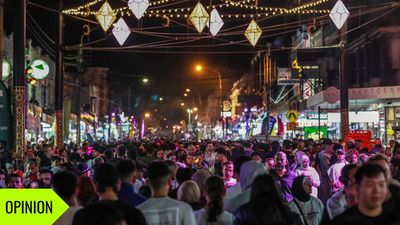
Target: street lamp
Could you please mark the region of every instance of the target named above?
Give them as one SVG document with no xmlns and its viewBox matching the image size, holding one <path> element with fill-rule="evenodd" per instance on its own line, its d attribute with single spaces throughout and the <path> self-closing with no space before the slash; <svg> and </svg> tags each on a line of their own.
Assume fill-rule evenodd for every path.
<svg viewBox="0 0 400 225">
<path fill-rule="evenodd" d="M 179 105 L 184 106 L 185 106 L 185 102 L 184 104 L 183 102 Z"/>
<path fill-rule="evenodd" d="M 146 84 L 149 82 L 149 79 L 147 78 L 143 78 L 142 81 L 145 85 Z"/>
<path fill-rule="evenodd" d="M 219 82 L 219 86 L 221 102 L 221 107 L 222 105 L 222 85 L 221 74 L 220 72 L 209 67 L 206 67 L 199 64 L 198 63 L 195 67 L 195 71 L 198 72 L 202 72 L 204 68 L 205 69 L 217 74 L 218 76 Z"/>
<path fill-rule="evenodd" d="M 188 87 L 186 90 L 186 92 L 190 92 L 191 91 Z"/>
<path fill-rule="evenodd" d="M 198 63 L 195 67 L 195 71 L 198 72 L 200 72 L 204 70 L 205 69 L 210 71 L 218 75 L 219 85 L 220 105 L 219 103 L 221 111 L 222 113 L 222 108 L 223 108 L 222 104 L 223 100 L 222 89 L 222 83 L 221 74 L 220 72 L 209 67 L 203 66 L 199 64 Z"/>
<path fill-rule="evenodd" d="M 150 117 L 150 113 L 145 113 L 145 118 L 149 118 Z"/>
</svg>

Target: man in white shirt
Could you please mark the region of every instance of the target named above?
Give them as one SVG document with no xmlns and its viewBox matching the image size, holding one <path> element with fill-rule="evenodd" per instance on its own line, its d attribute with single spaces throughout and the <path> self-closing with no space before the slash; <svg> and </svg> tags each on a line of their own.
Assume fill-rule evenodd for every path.
<svg viewBox="0 0 400 225">
<path fill-rule="evenodd" d="M 146 221 L 148 225 L 196 225 L 194 214 L 191 206 L 186 203 L 177 201 L 168 197 L 170 186 L 172 179 L 170 175 L 170 171 L 167 164 L 161 161 L 153 161 L 148 168 L 148 174 L 149 182 L 152 192 L 152 197 L 137 207 L 144 214 Z"/>
</svg>

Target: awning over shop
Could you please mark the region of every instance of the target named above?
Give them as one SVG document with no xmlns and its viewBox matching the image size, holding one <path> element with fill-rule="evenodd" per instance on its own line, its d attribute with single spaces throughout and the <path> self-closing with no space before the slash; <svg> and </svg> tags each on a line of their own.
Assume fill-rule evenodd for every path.
<svg viewBox="0 0 400 225">
<path fill-rule="evenodd" d="M 385 87 L 379 87 L 357 88 L 353 88 L 349 89 L 349 99 L 350 103 L 357 103 L 358 107 L 368 106 L 372 104 L 382 103 L 386 100 L 400 99 L 400 86 L 387 86 Z M 339 107 L 340 103 L 340 91 L 338 90 L 335 92 L 330 92 L 325 90 L 314 95 L 307 99 L 307 108 L 313 108 L 317 106 L 320 106 L 324 108 L 335 108 Z M 328 103 L 333 99 L 337 99 L 336 103 L 332 104 Z"/>
</svg>

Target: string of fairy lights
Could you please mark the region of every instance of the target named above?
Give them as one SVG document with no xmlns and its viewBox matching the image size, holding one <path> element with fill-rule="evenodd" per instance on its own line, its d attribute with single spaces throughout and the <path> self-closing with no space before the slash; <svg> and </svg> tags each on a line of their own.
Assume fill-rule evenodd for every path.
<svg viewBox="0 0 400 225">
<path fill-rule="evenodd" d="M 258 0 L 243 0 L 239 1 L 225 0 L 219 0 L 220 4 L 215 4 L 203 6 L 200 1 L 193 7 L 170 7 L 174 5 L 182 6 L 188 0 L 161 0 L 149 2 L 149 0 L 128 0 L 127 5 L 113 8 L 107 0 L 95 0 L 74 8 L 67 9 L 62 11 L 64 14 L 73 16 L 82 17 L 94 16 L 105 32 L 112 28 L 112 33 L 120 45 L 122 46 L 130 34 L 133 30 L 126 24 L 124 18 L 134 16 L 139 20 L 145 17 L 150 18 L 154 17 L 163 19 L 162 27 L 169 27 L 171 22 L 177 25 L 182 25 L 196 30 L 201 34 L 207 26 L 212 37 L 216 37 L 226 21 L 238 19 L 252 19 L 243 33 L 253 48 L 257 43 L 265 29 L 261 29 L 257 23 L 267 18 L 283 15 L 290 15 L 309 14 L 315 16 L 321 15 L 325 17 L 328 15 L 339 30 L 350 14 L 342 0 L 338 0 L 332 9 L 322 9 L 320 5 L 329 2 L 329 0 L 316 0 L 291 8 L 268 7 L 259 5 Z M 234 13 L 226 13 L 220 14 L 217 9 L 232 8 Z M 178 19 L 185 18 L 187 23 L 181 23 L 173 19 Z M 224 28 L 224 37 L 228 31 L 232 28 Z M 230 10 L 222 10 L 226 12 Z"/>
</svg>

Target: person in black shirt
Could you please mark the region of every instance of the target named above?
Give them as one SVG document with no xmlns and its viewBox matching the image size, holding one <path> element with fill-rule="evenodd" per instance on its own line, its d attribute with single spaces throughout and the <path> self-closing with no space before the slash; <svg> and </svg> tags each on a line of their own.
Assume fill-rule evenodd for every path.
<svg viewBox="0 0 400 225">
<path fill-rule="evenodd" d="M 128 225 L 145 225 L 147 224 L 143 214 L 137 209 L 129 206 L 124 202 L 119 199 L 117 194 L 120 190 L 121 184 L 117 170 L 114 165 L 108 163 L 104 163 L 99 165 L 95 170 L 93 179 L 98 191 L 99 198 L 97 202 L 94 202 L 94 204 L 107 204 L 112 206 L 116 208 L 124 217 Z"/>
<path fill-rule="evenodd" d="M 355 176 L 358 194 L 358 205 L 349 209 L 334 219 L 331 223 L 333 225 L 388 225 L 396 223 L 396 219 L 394 216 L 383 209 L 383 204 L 388 194 L 388 181 L 384 170 L 381 166 L 373 164 L 365 164 L 358 169 Z"/>
</svg>

